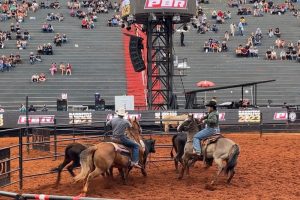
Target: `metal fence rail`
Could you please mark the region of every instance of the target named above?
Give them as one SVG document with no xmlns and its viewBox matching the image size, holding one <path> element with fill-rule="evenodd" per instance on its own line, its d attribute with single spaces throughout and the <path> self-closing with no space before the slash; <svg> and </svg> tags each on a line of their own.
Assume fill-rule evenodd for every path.
<svg viewBox="0 0 300 200">
<path fill-rule="evenodd" d="M 83 197 L 65 196 L 52 195 L 36 194 L 20 194 L 11 192 L 1 191 L 0 192 L 0 196 L 8 197 L 17 200 L 28 200 L 32 199 L 37 200 L 46 200 L 44 199 L 51 200 L 110 200 L 106 198 L 101 198 Z"/>
</svg>

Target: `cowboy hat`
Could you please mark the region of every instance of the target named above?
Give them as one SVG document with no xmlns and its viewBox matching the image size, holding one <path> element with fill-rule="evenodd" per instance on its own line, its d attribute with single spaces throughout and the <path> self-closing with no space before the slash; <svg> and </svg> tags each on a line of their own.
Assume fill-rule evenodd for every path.
<svg viewBox="0 0 300 200">
<path fill-rule="evenodd" d="M 216 107 L 217 106 L 216 101 L 210 101 L 209 103 L 204 106 L 211 107 Z"/>
<path fill-rule="evenodd" d="M 125 110 L 124 108 L 119 108 L 115 113 L 119 116 L 123 116 L 123 117 L 128 114 Z"/>
</svg>

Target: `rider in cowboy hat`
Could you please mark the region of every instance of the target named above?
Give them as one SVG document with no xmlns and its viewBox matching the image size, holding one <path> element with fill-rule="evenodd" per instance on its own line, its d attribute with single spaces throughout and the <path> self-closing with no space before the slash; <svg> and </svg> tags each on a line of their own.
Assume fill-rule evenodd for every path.
<svg viewBox="0 0 300 200">
<path fill-rule="evenodd" d="M 124 116 L 128 114 L 125 110 L 126 109 L 122 108 L 118 110 L 117 109 L 116 114 L 119 116 L 115 118 L 114 118 L 107 122 L 106 126 L 110 126 L 112 127 L 113 137 L 117 139 L 125 146 L 133 149 L 132 155 L 132 159 L 131 166 L 135 167 L 140 168 L 139 163 L 138 165 L 139 157 L 139 146 L 136 142 L 129 139 L 125 134 L 126 127 L 127 128 L 133 127 L 132 126 L 132 124 L 126 119 L 124 119 Z"/>
<path fill-rule="evenodd" d="M 207 126 L 204 129 L 194 135 L 193 140 L 194 153 L 200 156 L 201 154 L 201 146 L 200 141 L 212 135 L 219 133 L 219 115 L 217 111 L 217 105 L 215 100 L 213 100 L 209 102 L 206 106 L 208 109 L 208 114 L 200 120 Z"/>
</svg>

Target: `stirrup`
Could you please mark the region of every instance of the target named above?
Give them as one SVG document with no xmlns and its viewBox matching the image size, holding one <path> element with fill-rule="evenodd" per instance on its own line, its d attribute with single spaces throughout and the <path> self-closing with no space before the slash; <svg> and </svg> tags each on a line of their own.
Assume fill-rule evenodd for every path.
<svg viewBox="0 0 300 200">
<path fill-rule="evenodd" d="M 201 152 L 195 151 L 195 149 L 193 149 L 193 154 L 198 156 L 202 156 Z"/>
<path fill-rule="evenodd" d="M 133 167 L 141 169 L 142 167 L 137 163 L 131 162 L 131 167 Z"/>
</svg>

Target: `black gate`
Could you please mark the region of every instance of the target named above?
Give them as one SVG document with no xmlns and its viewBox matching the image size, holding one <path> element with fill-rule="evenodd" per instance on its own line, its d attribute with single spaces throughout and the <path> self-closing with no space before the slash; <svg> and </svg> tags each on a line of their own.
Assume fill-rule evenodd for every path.
<svg viewBox="0 0 300 200">
<path fill-rule="evenodd" d="M 5 185 L 10 184 L 11 180 L 10 167 L 10 148 L 6 148 L 4 149 L 0 149 L 0 186 L 4 186 Z"/>
<path fill-rule="evenodd" d="M 48 129 L 42 129 L 34 128 L 32 131 L 32 147 L 34 150 L 38 150 L 48 152 L 50 151 L 50 137 L 51 131 Z"/>
</svg>

